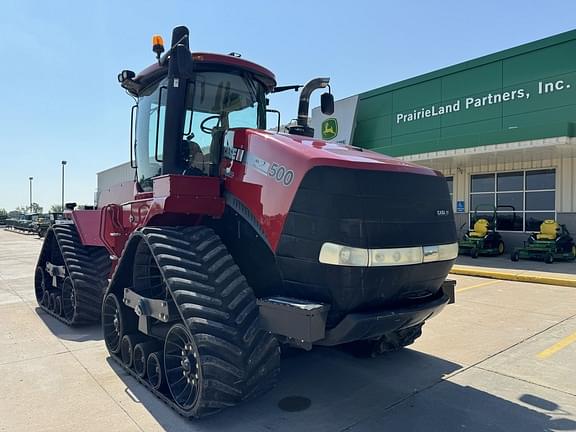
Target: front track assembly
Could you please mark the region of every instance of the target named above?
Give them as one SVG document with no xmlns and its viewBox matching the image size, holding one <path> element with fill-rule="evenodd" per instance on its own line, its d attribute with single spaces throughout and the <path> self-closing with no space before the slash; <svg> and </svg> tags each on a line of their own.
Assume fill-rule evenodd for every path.
<svg viewBox="0 0 576 432">
<path fill-rule="evenodd" d="M 158 397 L 182 415 L 188 417 L 203 417 L 265 392 L 275 384 L 279 370 L 280 350 L 275 338 L 260 327 L 255 296 L 219 237 L 207 227 L 157 228 L 149 227 L 133 233 L 128 242 L 105 297 L 102 310 L 102 323 L 106 345 L 111 355 L 120 365 Z"/>
<path fill-rule="evenodd" d="M 102 298 L 108 282 L 108 276 L 111 267 L 109 255 L 105 249 L 101 247 L 84 246 L 81 242 L 75 226 L 70 224 L 58 224 L 48 229 L 35 272 L 34 282 L 36 298 L 41 309 L 66 324 L 71 326 L 98 322 L 100 318 Z"/>
</svg>

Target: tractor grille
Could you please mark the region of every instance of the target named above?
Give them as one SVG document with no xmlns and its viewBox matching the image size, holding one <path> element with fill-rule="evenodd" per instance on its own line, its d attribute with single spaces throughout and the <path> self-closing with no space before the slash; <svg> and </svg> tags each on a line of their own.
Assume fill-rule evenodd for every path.
<svg viewBox="0 0 576 432">
<path fill-rule="evenodd" d="M 348 311 L 400 302 L 404 299 L 425 298 L 426 291 L 435 296 L 453 262 L 443 262 L 401 267 L 382 267 L 360 268 L 323 265 L 318 260 L 321 245 L 326 242 L 362 248 L 385 248 L 445 244 L 457 241 L 451 202 L 446 182 L 442 177 L 390 171 L 372 171 L 330 167 L 315 167 L 307 173 L 300 186 L 287 218 L 277 251 L 277 260 L 283 276 L 284 288 L 294 296 L 329 302 L 333 305 L 332 316 L 337 310 Z"/>
</svg>

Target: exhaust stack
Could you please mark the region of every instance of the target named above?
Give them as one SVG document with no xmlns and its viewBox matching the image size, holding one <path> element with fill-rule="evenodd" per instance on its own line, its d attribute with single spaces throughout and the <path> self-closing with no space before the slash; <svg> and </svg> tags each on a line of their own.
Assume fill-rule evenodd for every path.
<svg viewBox="0 0 576 432">
<path fill-rule="evenodd" d="M 314 129 L 308 126 L 309 102 L 310 96 L 314 90 L 328 87 L 330 79 L 326 77 L 327 78 L 316 78 L 309 81 L 302 89 L 299 100 L 297 123 L 296 125 L 290 126 L 289 131 L 290 134 L 300 135 L 310 137 L 314 137 Z"/>
</svg>

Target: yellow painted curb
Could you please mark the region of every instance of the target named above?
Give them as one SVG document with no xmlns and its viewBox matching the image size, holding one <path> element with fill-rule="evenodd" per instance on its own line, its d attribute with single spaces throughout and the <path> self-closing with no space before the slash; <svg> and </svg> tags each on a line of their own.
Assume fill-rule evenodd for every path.
<svg viewBox="0 0 576 432">
<path fill-rule="evenodd" d="M 471 266 L 454 265 L 451 270 L 450 273 L 461 275 L 482 277 L 496 279 L 545 284 L 572 287 L 576 287 L 576 276 L 572 277 L 566 277 L 554 276 L 550 274 L 546 274 L 526 271 L 505 271 L 488 269 Z"/>
</svg>

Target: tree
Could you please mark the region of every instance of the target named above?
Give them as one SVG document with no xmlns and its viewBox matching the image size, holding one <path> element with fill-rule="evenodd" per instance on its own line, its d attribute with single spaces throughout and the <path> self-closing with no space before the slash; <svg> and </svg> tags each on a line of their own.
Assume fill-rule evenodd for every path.
<svg viewBox="0 0 576 432">
<path fill-rule="evenodd" d="M 63 210 L 61 205 L 59 204 L 55 204 L 50 207 L 50 212 L 53 213 L 61 213 Z"/>
<path fill-rule="evenodd" d="M 8 213 L 4 208 L 0 208 L 0 217 L 5 217 L 9 214 Z"/>
<path fill-rule="evenodd" d="M 20 206 L 15 209 L 15 211 L 21 214 L 32 213 L 42 213 L 43 209 L 38 203 L 33 202 L 31 206 Z"/>
</svg>

